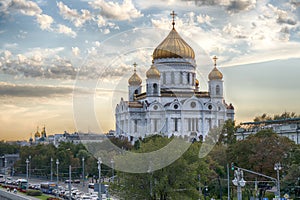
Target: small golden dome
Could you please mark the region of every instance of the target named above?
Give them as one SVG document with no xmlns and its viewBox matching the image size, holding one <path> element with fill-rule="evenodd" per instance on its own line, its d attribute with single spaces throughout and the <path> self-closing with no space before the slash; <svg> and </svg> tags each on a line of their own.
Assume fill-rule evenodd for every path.
<svg viewBox="0 0 300 200">
<path fill-rule="evenodd" d="M 135 63 L 133 64 L 134 68 L 134 74 L 130 77 L 128 81 L 129 85 L 134 85 L 138 86 L 136 85 L 141 85 L 142 81 L 142 80 L 136 73 L 136 68 L 137 64 Z"/>
<path fill-rule="evenodd" d="M 197 79 L 195 79 L 195 85 L 198 86 L 199 86 L 199 80 Z"/>
<path fill-rule="evenodd" d="M 193 50 L 180 36 L 177 32 L 173 26 L 173 28 L 169 34 L 158 46 L 154 51 L 153 54 L 153 59 L 168 58 L 190 58 L 194 59 L 195 58 L 195 54 Z"/>
<path fill-rule="evenodd" d="M 37 131 L 34 136 L 37 137 L 41 137 L 40 133 Z"/>
<path fill-rule="evenodd" d="M 223 78 L 223 74 L 218 70 L 216 66 L 215 66 L 211 72 L 210 72 L 208 76 L 209 80 L 221 80 Z"/>
<path fill-rule="evenodd" d="M 157 69 L 155 65 L 152 64 L 150 69 L 146 72 L 146 77 L 149 78 L 155 78 L 153 79 L 158 78 L 159 80 L 160 76 L 160 73 L 158 69 Z"/>
<path fill-rule="evenodd" d="M 135 71 L 134 74 L 130 77 L 128 81 L 129 85 L 141 85 L 142 81 L 142 80 L 136 73 Z"/>
</svg>

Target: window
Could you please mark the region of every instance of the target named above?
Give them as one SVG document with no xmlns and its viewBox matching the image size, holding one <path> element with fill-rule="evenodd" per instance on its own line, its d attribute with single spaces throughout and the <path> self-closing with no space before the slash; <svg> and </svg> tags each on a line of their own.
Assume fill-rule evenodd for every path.
<svg viewBox="0 0 300 200">
<path fill-rule="evenodd" d="M 158 88 L 156 83 L 154 83 L 153 86 L 153 94 L 158 94 Z"/>
<path fill-rule="evenodd" d="M 180 72 L 180 84 L 183 84 L 183 72 Z"/>
<path fill-rule="evenodd" d="M 174 109 L 178 109 L 179 106 L 176 104 L 174 105 Z"/>
<path fill-rule="evenodd" d="M 138 89 L 136 89 L 134 93 L 134 94 L 138 94 Z"/>
<path fill-rule="evenodd" d="M 178 118 L 174 118 L 174 131 L 178 131 Z"/>
<path fill-rule="evenodd" d="M 134 120 L 134 132 L 137 132 L 137 128 L 138 120 Z"/>
<path fill-rule="evenodd" d="M 174 78 L 175 80 L 174 73 L 174 72 L 171 72 L 171 84 L 174 84 L 175 82 L 175 81 Z"/>
<path fill-rule="evenodd" d="M 190 73 L 187 73 L 187 83 L 190 84 Z"/>
<path fill-rule="evenodd" d="M 218 84 L 216 87 L 216 95 L 220 95 L 220 86 Z"/>
<path fill-rule="evenodd" d="M 154 132 L 157 132 L 157 119 L 154 119 Z"/>
<path fill-rule="evenodd" d="M 166 84 L 166 73 L 164 71 L 163 76 L 163 84 Z"/>
<path fill-rule="evenodd" d="M 188 118 L 188 131 L 191 131 L 191 120 L 192 119 Z"/>
</svg>

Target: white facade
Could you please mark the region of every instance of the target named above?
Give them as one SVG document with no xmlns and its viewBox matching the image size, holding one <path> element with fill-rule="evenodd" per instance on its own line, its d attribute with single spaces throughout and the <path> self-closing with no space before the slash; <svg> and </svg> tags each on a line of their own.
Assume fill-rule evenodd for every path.
<svg viewBox="0 0 300 200">
<path fill-rule="evenodd" d="M 199 92 L 199 83 L 196 77 L 196 64 L 193 50 L 183 41 L 174 28 L 167 37 L 155 50 L 153 54 L 153 62 L 150 69 L 147 71 L 146 88 L 146 92 L 141 92 L 141 80 L 135 71 L 129 81 L 129 101 L 126 101 L 122 98 L 115 110 L 116 124 L 116 135 L 134 138 L 142 138 L 149 135 L 158 134 L 166 136 L 187 136 L 193 138 L 205 138 L 210 128 L 218 126 L 228 119 L 234 120 L 234 109 L 232 105 L 227 105 L 223 97 L 223 76 L 220 71 L 216 68 L 216 56 L 215 59 L 215 66 L 209 76 L 209 80 L 208 85 L 209 91 Z"/>
<path fill-rule="evenodd" d="M 255 134 L 261 130 L 270 129 L 272 130 L 280 136 L 288 137 L 289 139 L 293 141 L 297 144 L 300 144 L 300 118 L 296 118 L 292 119 L 272 120 L 265 122 L 248 122 L 241 124 L 243 126 L 237 130 L 236 135 L 236 139 L 239 140 L 243 140 L 249 136 L 250 135 Z"/>
</svg>

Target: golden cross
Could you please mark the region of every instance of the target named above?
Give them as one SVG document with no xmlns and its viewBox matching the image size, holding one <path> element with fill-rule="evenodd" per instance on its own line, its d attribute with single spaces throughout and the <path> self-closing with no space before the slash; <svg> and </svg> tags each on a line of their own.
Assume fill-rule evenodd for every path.
<svg viewBox="0 0 300 200">
<path fill-rule="evenodd" d="M 216 63 L 218 58 L 215 56 L 213 58 L 215 67 L 217 64 L 218 63 Z"/>
<path fill-rule="evenodd" d="M 177 16 L 177 15 L 173 10 L 171 14 L 170 14 L 172 17 L 173 20 L 172 23 L 174 29 L 175 21 L 175 16 Z"/>
<path fill-rule="evenodd" d="M 133 65 L 134 67 L 134 72 L 136 72 L 136 68 L 137 64 L 135 61 Z"/>
</svg>

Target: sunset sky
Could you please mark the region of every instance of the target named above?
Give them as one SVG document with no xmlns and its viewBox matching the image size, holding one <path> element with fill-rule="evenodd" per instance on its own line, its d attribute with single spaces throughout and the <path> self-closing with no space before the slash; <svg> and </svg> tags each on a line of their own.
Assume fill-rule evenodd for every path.
<svg viewBox="0 0 300 200">
<path fill-rule="evenodd" d="M 300 23 L 300 0 L 148 0 L 81 0 L 55 1 L 37 0 L 33 1 L 21 0 L 1 0 L 0 5 L 0 140 L 28 139 L 36 130 L 37 126 L 41 127 L 45 125 L 48 134 L 61 133 L 65 130 L 69 132 L 79 131 L 106 132 L 114 127 L 114 109 L 121 97 L 127 98 L 127 81 L 133 70 L 132 63 L 138 63 L 137 71 L 145 83 L 145 72 L 151 65 L 151 56 L 154 49 L 164 39 L 171 29 L 171 10 L 177 13 L 175 28 L 196 52 L 197 76 L 200 81 L 200 90 L 207 91 L 207 75 L 213 66 L 212 58 L 215 54 L 218 58 L 218 65 L 224 76 L 225 98 L 228 103 L 234 103 L 237 122 L 248 121 L 263 113 L 273 114 L 293 111 L 300 115 Z M 89 117 L 96 114 L 97 124 Z M 93 104 L 93 110 L 89 110 L 89 104 Z"/>
</svg>

